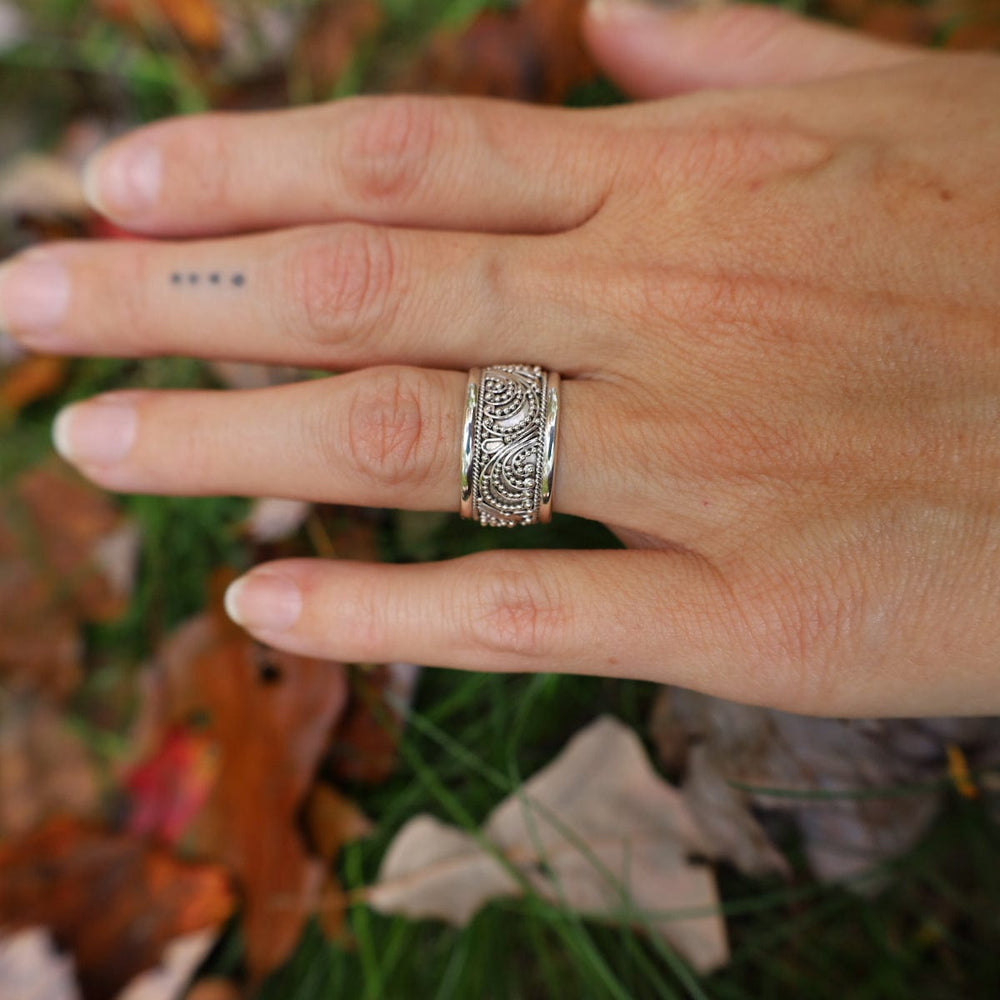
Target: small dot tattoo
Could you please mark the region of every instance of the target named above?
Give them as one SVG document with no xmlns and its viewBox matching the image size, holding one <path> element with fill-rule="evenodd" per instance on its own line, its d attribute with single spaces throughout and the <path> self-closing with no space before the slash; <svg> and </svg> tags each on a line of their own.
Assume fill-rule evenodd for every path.
<svg viewBox="0 0 1000 1000">
<path fill-rule="evenodd" d="M 214 286 L 220 286 L 225 278 L 222 272 L 214 271 L 209 273 L 189 272 L 171 272 L 169 278 L 171 284 L 177 286 L 185 284 L 193 286 L 201 284 L 204 277 L 205 282 Z M 238 272 L 229 276 L 229 281 L 233 287 L 242 288 L 247 282 L 245 274 Z"/>
</svg>

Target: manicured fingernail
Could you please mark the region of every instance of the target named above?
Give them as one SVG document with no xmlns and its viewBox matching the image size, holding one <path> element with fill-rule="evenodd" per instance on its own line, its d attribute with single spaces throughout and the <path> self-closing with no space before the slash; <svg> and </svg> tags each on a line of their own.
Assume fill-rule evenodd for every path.
<svg viewBox="0 0 1000 1000">
<path fill-rule="evenodd" d="M 154 207 L 159 198 L 162 172 L 162 155 L 158 145 L 147 139 L 134 139 L 98 152 L 90 159 L 84 168 L 83 183 L 88 202 L 100 212 L 113 218 L 139 215 Z"/>
<path fill-rule="evenodd" d="M 234 622 L 252 631 L 283 631 L 292 626 L 299 618 L 302 607 L 301 592 L 295 583 L 287 577 L 263 571 L 250 573 L 231 583 L 225 594 L 224 601 L 226 612 Z"/>
<path fill-rule="evenodd" d="M 59 454 L 72 463 L 80 465 L 110 465 L 121 461 L 127 454 L 135 441 L 137 426 L 136 412 L 133 406 L 119 399 L 101 397 L 70 405 L 59 412 L 53 426 L 53 441 Z"/>
<path fill-rule="evenodd" d="M 70 296 L 70 278 L 64 265 L 50 257 L 29 255 L 15 260 L 0 268 L 0 326 L 30 347 L 44 345 L 46 339 L 56 334 L 56 328 L 66 314 Z"/>
</svg>

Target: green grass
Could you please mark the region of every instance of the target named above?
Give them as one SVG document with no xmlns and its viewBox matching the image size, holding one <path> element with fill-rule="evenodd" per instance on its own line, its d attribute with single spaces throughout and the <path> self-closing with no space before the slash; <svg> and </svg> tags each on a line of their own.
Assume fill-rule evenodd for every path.
<svg viewBox="0 0 1000 1000">
<path fill-rule="evenodd" d="M 719 877 L 734 954 L 728 968 L 699 980 L 665 947 L 628 927 L 590 923 L 534 897 L 493 902 L 461 930 L 436 922 L 384 917 L 357 905 L 348 915 L 354 946 L 329 945 L 313 923 L 291 962 L 264 985 L 263 1000 L 398 1000 L 531 1000 L 535 998 L 675 998 L 853 1000 L 945 1000 L 1000 996 L 1000 833 L 982 805 L 951 795 L 939 820 L 915 850 L 892 867 L 888 888 L 872 900 L 810 879 L 790 826 L 781 839 L 796 864 L 792 884 L 744 878 L 723 865 Z M 643 735 L 654 687 L 638 682 L 558 676 L 504 676 L 429 669 L 424 674 L 395 775 L 382 787 L 349 789 L 376 823 L 374 836 L 347 849 L 338 865 L 339 878 L 348 889 L 371 883 L 391 837 L 415 814 L 426 811 L 471 830 L 523 779 L 551 760 L 572 734 L 599 714 L 612 712 Z M 208 85 L 220 82 L 194 72 L 189 53 L 163 39 L 138 40 L 98 20 L 86 0 L 43 0 L 31 6 L 39 29 L 29 41 L 0 58 L 0 102 L 8 116 L 22 116 L 27 145 L 47 148 L 82 110 L 141 121 L 209 106 Z M 82 716 L 118 696 L 120 678 L 151 653 L 164 633 L 204 604 L 208 575 L 220 564 L 245 569 L 251 555 L 233 530 L 247 509 L 241 498 L 171 498 L 136 496 L 121 500 L 143 530 L 142 564 L 133 604 L 122 622 L 88 630 L 89 679 L 77 702 Z M 33 405 L 0 434 L 0 482 L 28 467 L 49 451 L 50 422 L 58 405 L 110 388 L 130 385 L 188 387 L 212 384 L 202 364 L 182 358 L 147 361 L 85 360 L 76 362 L 60 397 Z M 561 517 L 552 526 L 513 533 L 490 532 L 451 517 L 387 513 L 380 521 L 380 548 L 385 559 L 410 560 L 449 557 L 495 545 L 614 545 L 604 528 Z M 378 72 L 380 59 L 418 41 L 437 25 L 459 23 L 484 4 L 479 0 L 385 0 L 386 23 L 375 43 L 357 54 L 334 93 L 352 93 Z M 242 959 L 238 927 L 233 921 L 205 966 L 209 971 L 238 974 Z M 596 85 L 573 94 L 573 103 L 604 103 L 621 98 L 609 85 Z M 0 232 L 6 250 L 18 246 L 18 233 Z"/>
</svg>

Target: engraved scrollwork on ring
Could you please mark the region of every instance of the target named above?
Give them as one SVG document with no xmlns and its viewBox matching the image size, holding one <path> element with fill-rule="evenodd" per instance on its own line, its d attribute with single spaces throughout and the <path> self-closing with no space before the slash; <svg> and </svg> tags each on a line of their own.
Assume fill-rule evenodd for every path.
<svg viewBox="0 0 1000 1000">
<path fill-rule="evenodd" d="M 470 371 L 462 447 L 462 514 L 490 526 L 511 527 L 549 520 L 555 445 L 555 424 L 558 411 L 558 375 L 548 373 L 538 366 L 516 365 L 498 365 Z"/>
</svg>

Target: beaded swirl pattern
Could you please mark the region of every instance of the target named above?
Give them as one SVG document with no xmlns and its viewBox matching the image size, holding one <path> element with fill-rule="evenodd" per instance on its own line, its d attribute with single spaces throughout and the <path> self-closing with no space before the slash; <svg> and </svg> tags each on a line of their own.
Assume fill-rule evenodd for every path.
<svg viewBox="0 0 1000 1000">
<path fill-rule="evenodd" d="M 548 374 L 539 366 L 499 365 L 485 368 L 482 373 L 476 418 L 473 478 L 476 516 L 483 525 L 505 527 L 532 524 L 537 520 L 541 485 L 542 451 Z"/>
</svg>

